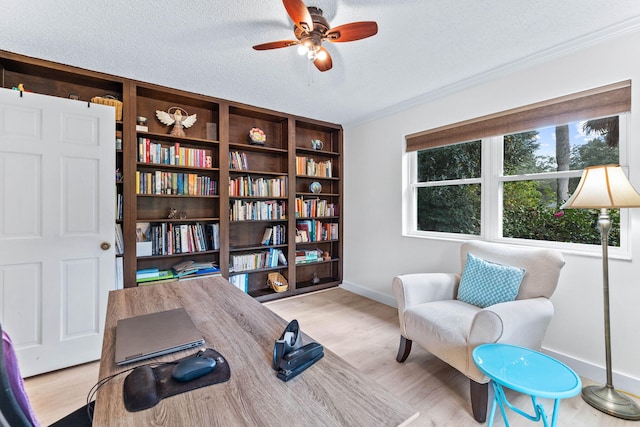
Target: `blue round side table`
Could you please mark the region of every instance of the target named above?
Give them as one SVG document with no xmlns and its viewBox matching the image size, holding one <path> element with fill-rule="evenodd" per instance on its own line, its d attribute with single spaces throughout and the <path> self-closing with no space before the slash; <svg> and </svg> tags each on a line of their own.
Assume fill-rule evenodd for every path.
<svg viewBox="0 0 640 427">
<path fill-rule="evenodd" d="M 555 427 L 557 421 L 560 399 L 569 398 L 579 394 L 582 386 L 580 378 L 573 370 L 563 363 L 542 353 L 527 348 L 511 345 L 494 343 L 480 345 L 473 350 L 472 357 L 474 362 L 480 371 L 490 378 L 494 391 L 494 398 L 488 423 L 489 427 L 493 425 L 496 407 L 499 405 L 506 426 L 510 427 L 505 410 L 505 405 L 517 413 L 533 421 L 542 421 L 545 427 Z M 533 416 L 512 405 L 506 398 L 503 387 L 531 396 L 534 412 Z M 542 404 L 537 402 L 537 398 L 547 398 L 554 399 L 554 404 L 551 424 L 549 424 L 547 414 Z"/>
</svg>

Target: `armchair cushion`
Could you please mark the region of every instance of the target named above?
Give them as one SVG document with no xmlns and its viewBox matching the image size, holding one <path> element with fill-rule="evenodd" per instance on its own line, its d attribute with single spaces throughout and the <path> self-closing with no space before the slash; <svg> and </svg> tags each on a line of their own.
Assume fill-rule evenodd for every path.
<svg viewBox="0 0 640 427">
<path fill-rule="evenodd" d="M 511 301 L 515 300 L 521 283 L 525 273 L 524 268 L 518 268 L 487 261 L 477 257 L 468 252 L 459 287 L 457 299 L 464 302 L 483 308 L 499 303 Z"/>
</svg>

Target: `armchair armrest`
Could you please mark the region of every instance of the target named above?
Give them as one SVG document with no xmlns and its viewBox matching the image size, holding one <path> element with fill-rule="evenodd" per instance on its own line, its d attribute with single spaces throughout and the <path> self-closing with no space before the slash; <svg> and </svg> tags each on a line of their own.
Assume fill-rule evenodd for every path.
<svg viewBox="0 0 640 427">
<path fill-rule="evenodd" d="M 424 303 L 434 301 L 455 299 L 458 285 L 461 276 L 457 274 L 439 273 L 416 273 L 397 276 L 393 278 L 392 287 L 393 291 L 396 297 L 399 313 L 403 313 L 407 309 L 413 306 Z"/>
<path fill-rule="evenodd" d="M 488 383 L 488 378 L 477 369 L 472 361 L 472 352 L 479 344 L 501 342 L 539 350 L 548 325 L 554 313 L 553 304 L 545 296 L 531 299 L 517 300 L 493 305 L 480 310 L 475 316 L 471 328 L 467 345 L 467 376 L 478 383 Z"/>
<path fill-rule="evenodd" d="M 502 342 L 536 349 L 540 348 L 545 333 L 554 313 L 554 307 L 550 300 L 544 297 L 512 301 L 493 305 L 479 311 L 476 315 L 472 324 L 467 345 L 470 353 L 476 346 L 485 343 Z"/>
</svg>

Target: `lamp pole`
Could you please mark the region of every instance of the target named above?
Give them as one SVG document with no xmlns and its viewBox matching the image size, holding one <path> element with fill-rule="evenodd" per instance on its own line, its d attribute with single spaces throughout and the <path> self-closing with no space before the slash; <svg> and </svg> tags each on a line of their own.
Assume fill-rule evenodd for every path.
<svg viewBox="0 0 640 427">
<path fill-rule="evenodd" d="M 589 404 L 595 408 L 610 415 L 629 420 L 640 420 L 640 408 L 631 399 L 614 389 L 612 376 L 610 321 L 609 281 L 608 266 L 608 238 L 611 227 L 611 222 L 608 208 L 601 208 L 598 220 L 598 227 L 601 234 L 601 238 L 603 270 L 603 292 L 604 314 L 606 371 L 606 385 L 600 386 L 595 385 L 584 387 L 582 391 L 582 397 Z"/>
</svg>

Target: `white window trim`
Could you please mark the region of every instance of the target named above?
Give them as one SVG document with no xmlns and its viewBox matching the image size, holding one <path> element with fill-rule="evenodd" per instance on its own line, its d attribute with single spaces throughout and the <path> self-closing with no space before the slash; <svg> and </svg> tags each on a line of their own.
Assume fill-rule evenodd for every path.
<svg viewBox="0 0 640 427">
<path fill-rule="evenodd" d="M 581 177 L 582 170 L 508 176 L 501 175 L 502 167 L 502 136 L 482 139 L 482 174 L 479 178 L 443 181 L 436 183 L 417 183 L 417 151 L 405 152 L 403 158 L 403 216 L 402 236 L 435 240 L 457 241 L 478 239 L 516 245 L 555 248 L 567 253 L 594 256 L 601 256 L 602 250 L 601 245 L 593 245 L 502 237 L 502 183 L 527 179 L 543 179 L 559 177 Z M 430 186 L 458 184 L 470 184 L 479 182 L 482 187 L 481 212 L 481 235 L 475 235 L 417 230 L 417 212 L 416 205 L 418 188 Z M 608 247 L 609 258 L 617 259 L 631 259 L 631 250 L 630 246 L 631 226 L 629 209 L 620 209 L 620 247 Z M 628 176 L 627 160 L 628 128 L 628 113 L 619 115 L 619 160 Z"/>
</svg>

